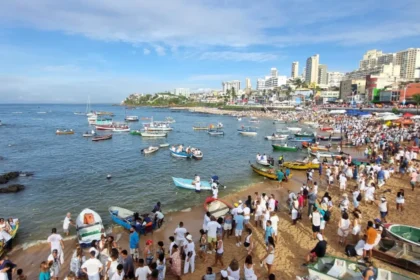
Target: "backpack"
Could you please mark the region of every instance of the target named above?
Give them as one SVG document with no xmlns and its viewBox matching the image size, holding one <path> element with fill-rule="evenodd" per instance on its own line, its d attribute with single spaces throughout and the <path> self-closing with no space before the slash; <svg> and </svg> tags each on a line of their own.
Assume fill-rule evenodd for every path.
<svg viewBox="0 0 420 280">
<path fill-rule="evenodd" d="M 309 193 L 308 188 L 307 187 L 303 189 L 303 195 L 307 196 Z"/>
<path fill-rule="evenodd" d="M 356 199 L 356 200 L 360 202 L 362 199 L 362 195 L 363 194 L 359 193 Z"/>
<path fill-rule="evenodd" d="M 326 210 L 328 211 L 325 211 L 323 218 L 327 223 L 330 219 L 331 215 L 330 211 Z"/>
</svg>

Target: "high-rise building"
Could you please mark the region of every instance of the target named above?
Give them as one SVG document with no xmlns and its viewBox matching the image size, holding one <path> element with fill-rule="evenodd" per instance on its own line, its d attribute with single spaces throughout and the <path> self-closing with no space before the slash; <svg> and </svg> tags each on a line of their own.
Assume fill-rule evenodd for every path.
<svg viewBox="0 0 420 280">
<path fill-rule="evenodd" d="M 312 83 L 318 83 L 318 75 L 319 57 L 319 53 L 308 58 L 306 62 L 306 68 L 305 81 L 306 81 L 308 85 Z"/>
<path fill-rule="evenodd" d="M 279 87 L 286 84 L 287 82 L 287 77 L 285 76 L 278 76 L 276 77 L 266 77 L 265 82 L 265 89 L 273 89 L 277 87 Z"/>
<path fill-rule="evenodd" d="M 328 81 L 327 69 L 327 65 L 323 64 L 319 64 L 318 67 L 318 81 L 317 83 L 321 85 L 327 85 Z"/>
<path fill-rule="evenodd" d="M 188 88 L 176 88 L 173 90 L 173 94 L 176 95 L 181 95 L 187 97 L 191 96 L 190 95 L 190 89 Z"/>
<path fill-rule="evenodd" d="M 302 73 L 302 80 L 305 81 L 306 81 L 306 67 L 304 67 Z"/>
<path fill-rule="evenodd" d="M 291 78 L 294 79 L 298 77 L 299 62 L 295 61 L 297 62 L 292 62 L 291 73 Z"/>
<path fill-rule="evenodd" d="M 228 90 L 231 91 L 233 89 L 235 89 L 235 91 L 237 94 L 240 89 L 240 81 L 238 80 L 233 80 L 235 81 L 230 81 L 222 82 L 223 89 L 223 93 L 226 94 Z"/>
<path fill-rule="evenodd" d="M 258 80 L 257 78 L 257 83 L 256 90 L 261 90 L 265 89 L 265 79 L 261 78 L 259 78 Z"/>
<path fill-rule="evenodd" d="M 331 87 L 338 87 L 340 86 L 340 82 L 342 81 L 345 74 L 340 72 L 328 72 L 327 74 L 328 86 Z"/>
<path fill-rule="evenodd" d="M 251 89 L 252 87 L 251 86 L 251 82 L 250 78 L 246 78 L 245 81 L 245 89 Z"/>
<path fill-rule="evenodd" d="M 275 68 L 271 68 L 271 77 L 277 77 L 278 75 L 278 70 Z"/>
<path fill-rule="evenodd" d="M 401 66 L 400 73 L 400 78 L 409 79 L 420 78 L 420 48 L 409 48 L 409 49 L 402 51 L 396 53 L 396 57 L 395 62 L 396 64 Z"/>
</svg>

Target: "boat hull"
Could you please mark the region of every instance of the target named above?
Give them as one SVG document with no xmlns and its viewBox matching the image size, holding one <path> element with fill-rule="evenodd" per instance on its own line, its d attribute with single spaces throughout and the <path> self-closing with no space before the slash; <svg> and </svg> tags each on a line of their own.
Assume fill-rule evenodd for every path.
<svg viewBox="0 0 420 280">
<path fill-rule="evenodd" d="M 171 155 L 171 156 L 179 158 L 190 158 L 192 157 L 192 153 L 180 152 L 180 153 L 172 151 L 170 151 Z"/>
<path fill-rule="evenodd" d="M 19 229 L 19 220 L 18 220 L 15 227 L 11 232 L 10 234 L 11 238 L 8 242 L 13 242 L 13 240 L 15 237 Z M 4 246 L 7 245 L 2 242 L 4 242 L 3 238 L 1 241 L 0 239 L 0 257 L 6 252 Z"/>
<path fill-rule="evenodd" d="M 157 138 L 162 138 L 167 137 L 167 133 L 154 133 L 142 132 L 141 131 L 140 136 L 144 137 Z"/>
<path fill-rule="evenodd" d="M 256 136 L 257 134 L 257 132 L 243 131 L 238 131 L 241 135 L 250 136 Z"/>
<path fill-rule="evenodd" d="M 101 141 L 108 140 L 112 139 L 112 135 L 110 133 L 109 135 L 99 136 L 94 137 L 93 136 L 92 141 L 98 142 L 96 141 Z"/>
<path fill-rule="evenodd" d="M 273 172 L 270 172 L 270 170 L 266 168 L 261 168 L 256 166 L 252 164 L 250 164 L 250 165 L 254 172 L 260 175 L 270 179 L 277 180 L 277 174 Z"/>
<path fill-rule="evenodd" d="M 274 150 L 285 151 L 290 151 L 294 152 L 298 151 L 298 148 L 296 147 L 286 147 L 281 145 L 277 145 L 273 144 L 272 146 Z"/>
<path fill-rule="evenodd" d="M 94 211 L 90 209 L 86 208 L 79 215 L 76 220 L 76 224 L 77 238 L 79 243 L 82 247 L 86 247 L 91 246 L 92 241 L 101 239 L 102 234 L 105 234 L 105 230 L 102 221 L 101 217 Z M 89 223 L 85 223 L 87 219 Z"/>
<path fill-rule="evenodd" d="M 222 200 L 213 198 L 214 197 L 207 197 L 204 203 L 204 208 L 205 212 L 208 212 L 217 219 L 217 218 L 225 216 L 233 207 L 228 203 Z"/>
<path fill-rule="evenodd" d="M 190 190 L 194 190 L 196 189 L 194 185 L 192 184 L 194 181 L 195 180 L 180 178 L 172 177 L 174 183 L 176 187 L 182 188 Z M 206 181 L 201 181 L 201 190 L 209 191 L 211 190 L 211 186 L 210 182 Z"/>
<path fill-rule="evenodd" d="M 128 230 L 130 230 L 133 221 L 131 220 L 130 219 L 130 215 L 132 219 L 133 218 L 134 212 L 127 209 L 122 208 L 114 206 L 110 207 L 109 207 L 108 211 L 109 211 L 112 221 Z"/>
<path fill-rule="evenodd" d="M 284 161 L 283 166 L 286 167 L 290 169 L 299 170 L 316 169 L 319 169 L 320 164 L 309 163 L 293 162 L 285 162 Z"/>
<path fill-rule="evenodd" d="M 406 242 L 417 246 L 420 246 L 420 228 L 405 225 L 397 224 L 387 224 L 386 223 L 385 228 L 387 232 L 388 233 L 395 238 Z"/>
</svg>

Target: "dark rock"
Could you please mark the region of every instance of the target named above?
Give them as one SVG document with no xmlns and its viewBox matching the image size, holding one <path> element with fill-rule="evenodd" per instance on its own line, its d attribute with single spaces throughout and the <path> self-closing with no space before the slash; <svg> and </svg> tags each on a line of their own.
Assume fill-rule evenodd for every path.
<svg viewBox="0 0 420 280">
<path fill-rule="evenodd" d="M 20 172 L 14 171 L 16 172 L 12 172 L 6 173 L 2 175 L 0 175 L 0 184 L 4 184 L 18 177 L 19 177 Z"/>
<path fill-rule="evenodd" d="M 25 186 L 23 185 L 18 184 L 14 184 L 3 188 L 0 188 L 0 193 L 15 193 L 25 189 Z"/>
</svg>

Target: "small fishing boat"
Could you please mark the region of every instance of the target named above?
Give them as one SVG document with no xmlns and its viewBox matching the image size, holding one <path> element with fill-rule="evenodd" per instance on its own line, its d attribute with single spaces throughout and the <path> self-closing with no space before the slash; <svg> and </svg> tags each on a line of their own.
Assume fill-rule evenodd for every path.
<svg viewBox="0 0 420 280">
<path fill-rule="evenodd" d="M 340 136 L 317 136 L 317 139 L 321 141 L 341 141 L 342 139 L 342 137 Z"/>
<path fill-rule="evenodd" d="M 112 134 L 110 134 L 106 135 L 96 136 L 92 138 L 92 141 L 102 141 L 112 139 Z"/>
<path fill-rule="evenodd" d="M 171 117 L 166 117 L 165 120 L 165 122 L 171 124 L 171 123 L 175 123 L 176 121 Z"/>
<path fill-rule="evenodd" d="M 83 133 L 83 137 L 93 137 L 97 134 L 96 133 L 93 129 L 91 132 L 87 132 Z"/>
<path fill-rule="evenodd" d="M 412 226 L 407 225 L 395 224 L 385 224 L 385 228 L 387 232 L 388 233 L 394 237 L 398 239 L 409 243 L 418 246 L 420 246 L 420 228 Z"/>
<path fill-rule="evenodd" d="M 282 145 L 276 144 L 272 144 L 272 146 L 274 150 L 285 151 L 291 151 L 295 152 L 299 150 L 299 148 L 295 146 L 294 147 L 292 146 L 288 146 L 287 143 Z"/>
<path fill-rule="evenodd" d="M 195 190 L 196 188 L 194 184 L 194 180 L 172 177 L 175 186 L 182 188 L 191 190 Z M 209 191 L 212 189 L 211 186 L 210 182 L 206 181 L 200 181 L 200 189 L 203 190 Z"/>
<path fill-rule="evenodd" d="M 213 216 L 217 219 L 226 215 L 233 207 L 228 203 L 222 200 L 213 198 L 214 197 L 207 197 L 204 203 L 204 208 L 205 212 L 210 212 L 211 216 Z"/>
<path fill-rule="evenodd" d="M 309 276 L 315 279 L 330 280 L 358 280 L 363 279 L 363 271 L 367 269 L 366 264 L 357 262 L 353 262 L 349 260 L 340 258 L 333 256 L 326 256 L 322 258 L 318 258 L 316 262 L 308 265 Z M 397 273 L 393 272 L 380 268 L 376 268 L 377 272 L 376 280 L 383 280 L 387 279 L 398 280 L 414 280 L 413 278 L 407 277 Z"/>
<path fill-rule="evenodd" d="M 201 160 L 203 158 L 203 154 L 202 151 L 196 148 L 191 148 L 192 157 L 197 160 Z"/>
<path fill-rule="evenodd" d="M 296 137 L 292 139 L 289 141 L 296 142 L 308 142 L 315 143 L 315 138 L 307 137 Z"/>
<path fill-rule="evenodd" d="M 10 233 L 4 233 L 6 236 L 6 234 L 10 235 L 11 239 L 7 242 L 13 242 L 13 240 L 15 237 L 19 229 L 19 219 L 15 218 L 17 219 L 13 219 L 14 224 L 14 228 L 13 226 L 12 229 Z M 4 238 L 0 239 L 0 257 L 5 253 L 6 253 L 5 247 L 7 246 L 5 245 L 10 245 L 5 243 L 4 242 Z"/>
<path fill-rule="evenodd" d="M 317 151 L 315 152 L 310 149 L 312 148 L 308 148 L 308 150 L 312 156 L 316 157 L 317 158 L 333 158 L 338 156 L 342 156 L 338 153 L 330 152 L 323 152 Z"/>
<path fill-rule="evenodd" d="M 134 223 L 133 219 L 134 217 L 134 211 L 133 211 L 123 208 L 115 206 L 112 206 L 108 208 L 112 221 L 128 230 L 130 230 L 130 229 Z"/>
<path fill-rule="evenodd" d="M 329 151 L 330 147 L 326 146 L 316 145 L 317 144 L 311 145 L 309 144 L 311 143 L 306 142 L 302 142 L 302 147 L 305 148 L 310 148 L 312 152 L 321 151 Z"/>
<path fill-rule="evenodd" d="M 374 246 L 372 250 L 373 256 L 375 258 L 389 263 L 405 269 L 406 270 L 419 274 L 420 274 L 420 253 L 417 246 L 403 241 L 384 238 L 382 238 L 378 245 Z"/>
<path fill-rule="evenodd" d="M 158 132 L 148 131 L 144 131 L 146 132 L 142 132 L 139 134 L 143 137 L 149 137 L 158 138 L 167 137 L 167 133 L 163 132 Z"/>
<path fill-rule="evenodd" d="M 243 118 L 239 117 L 238 116 L 237 121 L 242 121 L 242 119 Z"/>
<path fill-rule="evenodd" d="M 210 129 L 209 131 L 208 129 L 208 134 L 212 136 L 222 136 L 224 135 L 224 131 L 223 131 L 219 129 Z"/>
<path fill-rule="evenodd" d="M 290 169 L 299 170 L 316 169 L 319 169 L 320 164 L 318 163 L 320 162 L 307 162 L 299 161 L 296 161 L 292 162 L 285 162 L 284 161 L 283 166 L 288 168 Z"/>
<path fill-rule="evenodd" d="M 260 175 L 270 179 L 277 180 L 278 176 L 277 178 L 276 170 L 274 168 L 270 168 L 262 167 L 252 164 L 250 164 L 250 165 L 254 172 Z M 290 176 L 289 177 L 290 179 Z"/>
<path fill-rule="evenodd" d="M 195 130 L 207 130 L 205 131 L 209 130 L 209 126 L 206 125 L 201 123 L 197 123 L 199 124 L 196 124 L 192 127 L 194 131 Z"/>
<path fill-rule="evenodd" d="M 275 119 L 274 121 L 273 119 L 273 124 L 277 124 L 275 123 L 280 124 L 284 124 L 287 122 L 285 120 L 281 119 Z"/>
<path fill-rule="evenodd" d="M 192 153 L 188 153 L 184 151 L 180 152 L 175 152 L 177 151 L 170 150 L 170 152 L 171 156 L 181 158 L 192 158 L 193 154 Z"/>
<path fill-rule="evenodd" d="M 128 127 L 126 128 L 114 128 L 113 127 L 112 132 L 130 132 L 130 128 Z"/>
<path fill-rule="evenodd" d="M 139 117 L 137 116 L 126 116 L 125 119 L 126 122 L 135 122 L 139 121 Z"/>
<path fill-rule="evenodd" d="M 174 129 L 168 125 L 170 124 L 159 122 L 150 122 L 152 123 L 144 124 L 144 129 L 147 131 L 171 131 Z"/>
<path fill-rule="evenodd" d="M 78 241 L 81 246 L 84 247 L 90 246 L 93 240 L 100 240 L 102 235 L 106 233 L 103 225 L 102 220 L 98 213 L 90 209 L 86 208 L 79 214 L 76 220 L 76 228 Z"/>
<path fill-rule="evenodd" d="M 131 130 L 130 133 L 132 135 L 139 135 L 140 136 L 142 132 L 143 131 L 137 130 Z"/>
<path fill-rule="evenodd" d="M 315 134 L 313 133 L 302 132 L 300 133 L 295 133 L 294 136 L 297 137 L 315 137 Z"/>
<path fill-rule="evenodd" d="M 287 130 L 294 132 L 300 132 L 302 129 L 303 128 L 297 127 L 287 127 Z"/>
<path fill-rule="evenodd" d="M 169 143 L 164 143 L 162 144 L 159 145 L 160 148 L 169 147 Z"/>
<path fill-rule="evenodd" d="M 70 135 L 74 134 L 74 132 L 71 128 L 70 130 L 56 130 L 56 135 Z"/>
<path fill-rule="evenodd" d="M 238 132 L 243 135 L 249 136 L 253 136 L 257 135 L 257 130 L 255 128 L 251 127 L 243 127 L 240 129 L 238 129 Z"/>
<path fill-rule="evenodd" d="M 285 134 L 276 134 L 269 136 L 265 136 L 266 141 L 267 140 L 274 141 L 283 141 L 288 139 L 289 137 L 289 135 Z"/>
<path fill-rule="evenodd" d="M 159 147 L 153 146 L 149 146 L 149 147 L 142 149 L 141 152 L 142 153 L 146 155 L 146 154 L 150 154 L 155 152 L 159 150 Z"/>
<path fill-rule="evenodd" d="M 249 121 L 251 123 L 259 123 L 259 121 L 257 117 L 251 117 Z"/>
</svg>

